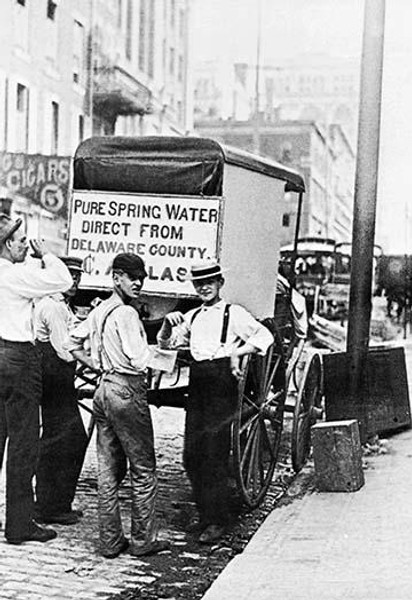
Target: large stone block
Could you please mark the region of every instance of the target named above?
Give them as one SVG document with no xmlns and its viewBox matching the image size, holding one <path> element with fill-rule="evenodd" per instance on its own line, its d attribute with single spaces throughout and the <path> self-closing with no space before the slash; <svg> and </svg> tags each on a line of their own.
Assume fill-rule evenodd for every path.
<svg viewBox="0 0 412 600">
<path fill-rule="evenodd" d="M 362 451 L 358 423 L 354 418 L 350 420 L 325 422 L 316 424 L 312 428 L 312 438 L 316 483 L 318 491 L 333 492 L 352 492 L 361 488 L 364 484 L 364 478 L 362 466 Z"/>
</svg>

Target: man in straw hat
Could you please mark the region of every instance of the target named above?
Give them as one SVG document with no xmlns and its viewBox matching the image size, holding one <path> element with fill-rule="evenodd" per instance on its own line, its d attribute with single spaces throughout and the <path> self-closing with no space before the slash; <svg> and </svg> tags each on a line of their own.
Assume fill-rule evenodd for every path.
<svg viewBox="0 0 412 600">
<path fill-rule="evenodd" d="M 230 447 L 230 429 L 237 402 L 237 378 L 241 374 L 240 366 L 241 356 L 252 353 L 264 354 L 273 342 L 273 337 L 269 330 L 258 322 L 241 305 L 230 305 L 221 299 L 220 292 L 224 282 L 223 272 L 218 262 L 210 261 L 191 268 L 191 281 L 202 303 L 201 307 L 191 310 L 187 313 L 173 312 L 166 316 L 158 336 L 159 345 L 164 348 L 174 348 L 189 344 L 193 360 L 190 371 L 189 394 L 186 416 L 184 455 L 184 464 L 192 486 L 195 501 L 199 512 L 201 533 L 199 539 L 200 543 L 211 543 L 223 534 L 229 518 L 229 473 L 228 462 Z"/>
<path fill-rule="evenodd" d="M 18 544 L 28 541 L 45 542 L 57 536 L 53 530 L 41 527 L 34 520 L 34 500 L 32 484 L 37 459 L 39 432 L 39 406 L 41 395 L 41 376 L 39 351 L 34 344 L 34 331 L 32 317 L 33 301 L 48 294 L 66 291 L 72 284 L 72 278 L 65 264 L 47 251 L 42 241 L 30 240 L 34 258 L 40 259 L 25 265 L 29 245 L 20 219 L 15 221 L 5 214 L 0 214 L 0 286 L 1 292 L 0 315 L 0 466 L 3 460 L 5 445 L 8 437 L 6 496 L 6 513 L 5 536 L 9 543 Z"/>
<path fill-rule="evenodd" d="M 73 281 L 72 286 L 65 292 L 44 297 L 36 306 L 35 315 L 36 342 L 41 352 L 43 389 L 41 405 L 42 413 L 42 432 L 39 457 L 36 473 L 36 504 L 37 521 L 44 523 L 56 523 L 67 525 L 76 523 L 82 515 L 81 511 L 71 509 L 88 441 L 78 405 L 74 383 L 75 379 L 76 362 L 71 354 L 65 348 L 71 327 L 73 328 L 75 316 L 72 309 L 71 302 L 77 291 L 83 270 L 81 258 L 66 256 L 61 258 L 69 270 Z"/>
<path fill-rule="evenodd" d="M 98 505 L 100 544 L 100 552 L 106 558 L 114 558 L 129 548 L 129 543 L 124 535 L 121 521 L 118 494 L 119 487 L 126 474 L 127 462 L 129 463 L 132 493 L 130 553 L 135 556 L 150 555 L 167 549 L 170 545 L 166 540 L 158 539 L 155 510 L 157 491 L 157 485 L 153 429 L 147 398 L 147 368 L 150 363 L 151 355 L 142 323 L 137 312 L 131 304 L 138 298 L 146 276 L 145 264 L 139 256 L 129 253 L 115 255 L 112 265 L 113 294 L 94 309 L 85 320 L 71 332 L 69 347 L 74 357 L 103 373 L 93 401 L 93 413 L 97 428 L 98 482 Z M 91 358 L 84 352 L 83 345 L 88 338 L 91 345 Z"/>
</svg>

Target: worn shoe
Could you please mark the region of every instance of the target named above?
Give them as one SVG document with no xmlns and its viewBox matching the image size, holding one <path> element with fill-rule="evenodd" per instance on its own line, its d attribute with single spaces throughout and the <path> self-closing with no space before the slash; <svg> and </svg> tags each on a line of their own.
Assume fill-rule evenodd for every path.
<svg viewBox="0 0 412 600">
<path fill-rule="evenodd" d="M 130 550 L 130 554 L 137 557 L 144 556 L 152 555 L 170 549 L 171 545 L 169 541 L 165 540 L 157 540 L 147 545 L 144 545 L 140 547 L 135 547 Z"/>
<path fill-rule="evenodd" d="M 129 547 L 129 541 L 125 538 L 123 542 L 123 543 L 118 550 L 112 553 L 108 553 L 102 552 L 101 553 L 102 556 L 107 559 L 112 559 L 116 558 L 122 553 L 126 551 Z"/>
<path fill-rule="evenodd" d="M 199 542 L 204 544 L 208 544 L 212 543 L 220 538 L 224 533 L 225 529 L 223 526 L 216 524 L 212 524 L 208 526 L 204 530 L 199 537 Z"/>
<path fill-rule="evenodd" d="M 36 517 L 36 520 L 41 523 L 52 524 L 72 525 L 78 523 L 81 517 L 75 511 L 71 511 L 66 513 L 48 514 L 43 514 Z"/>
<path fill-rule="evenodd" d="M 57 533 L 53 529 L 47 528 L 42 527 L 33 521 L 31 528 L 30 533 L 25 536 L 16 538 L 12 537 L 6 538 L 8 543 L 11 544 L 18 545 L 22 543 L 30 541 L 41 542 L 47 542 L 57 537 Z"/>
</svg>

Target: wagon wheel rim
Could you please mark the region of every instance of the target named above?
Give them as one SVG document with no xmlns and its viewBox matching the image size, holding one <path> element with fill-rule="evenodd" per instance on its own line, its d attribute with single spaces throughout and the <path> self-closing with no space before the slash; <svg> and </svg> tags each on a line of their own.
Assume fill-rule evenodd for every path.
<svg viewBox="0 0 412 600">
<path fill-rule="evenodd" d="M 315 408 L 320 405 L 322 372 L 320 358 L 318 354 L 314 354 L 310 359 L 305 366 L 296 398 L 294 410 L 292 433 L 292 464 L 295 472 L 299 472 L 303 467 L 309 456 L 311 448 L 311 427 L 316 421 L 316 412 Z"/>
<path fill-rule="evenodd" d="M 94 393 L 98 386 L 100 381 L 100 374 L 95 373 L 90 371 L 80 364 L 76 370 L 75 386 L 77 395 L 77 401 L 81 415 L 85 418 L 87 423 L 86 428 L 86 432 L 88 440 L 90 443 L 95 427 L 95 421 L 93 415 L 93 409 L 89 406 L 87 404 L 85 400 L 93 397 Z"/>
<path fill-rule="evenodd" d="M 242 376 L 239 386 L 238 408 L 232 431 L 232 443 L 235 473 L 240 494 L 247 505 L 254 508 L 261 502 L 271 481 L 275 467 L 278 454 L 283 422 L 283 414 L 285 399 L 285 370 L 283 356 L 276 343 L 270 347 L 265 357 L 257 356 L 247 357 L 243 365 Z"/>
</svg>

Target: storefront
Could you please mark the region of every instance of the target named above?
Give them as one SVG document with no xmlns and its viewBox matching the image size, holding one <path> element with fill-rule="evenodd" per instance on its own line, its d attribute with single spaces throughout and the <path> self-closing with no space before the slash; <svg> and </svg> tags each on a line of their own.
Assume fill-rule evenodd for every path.
<svg viewBox="0 0 412 600">
<path fill-rule="evenodd" d="M 32 238 L 43 237 L 50 250 L 58 254 L 65 253 L 66 247 L 68 203 L 71 172 L 71 157 L 65 156 L 48 156 L 37 154 L 31 155 L 19 153 L 0 152 L 0 211 L 9 213 L 14 217 L 18 216 L 24 220 L 28 236 Z"/>
</svg>

